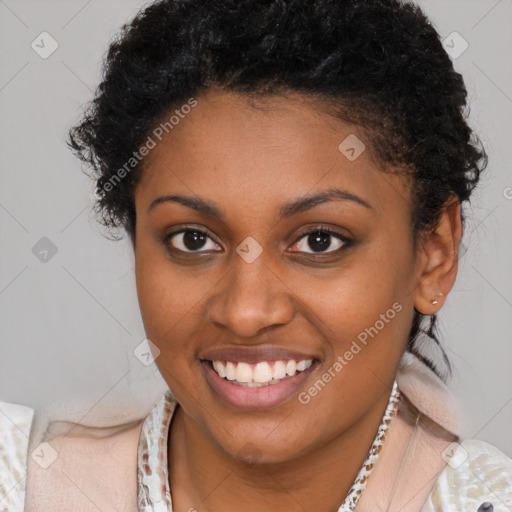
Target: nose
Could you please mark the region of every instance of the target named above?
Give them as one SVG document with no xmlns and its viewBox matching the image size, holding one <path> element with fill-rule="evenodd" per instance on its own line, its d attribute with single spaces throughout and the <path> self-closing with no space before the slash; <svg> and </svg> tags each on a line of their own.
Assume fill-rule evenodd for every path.
<svg viewBox="0 0 512 512">
<path fill-rule="evenodd" d="M 229 329 L 234 336 L 247 338 L 256 337 L 273 326 L 285 325 L 292 321 L 294 315 L 293 298 L 293 292 L 277 271 L 270 268 L 262 254 L 250 264 L 236 254 L 229 273 L 217 286 L 207 305 L 207 316 L 209 321 L 218 327 Z"/>
</svg>

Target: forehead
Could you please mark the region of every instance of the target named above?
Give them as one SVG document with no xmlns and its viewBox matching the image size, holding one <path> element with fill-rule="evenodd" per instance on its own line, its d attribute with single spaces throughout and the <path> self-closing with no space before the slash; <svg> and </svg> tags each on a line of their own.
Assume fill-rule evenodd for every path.
<svg viewBox="0 0 512 512">
<path fill-rule="evenodd" d="M 379 162 L 374 158 L 371 145 L 364 129 L 335 118 L 326 112 L 326 105 L 298 94 L 283 97 L 277 96 L 254 100 L 246 96 L 232 93 L 209 92 L 196 98 L 197 104 L 185 114 L 177 107 L 162 118 L 164 123 L 175 113 L 171 130 L 169 123 L 161 138 L 143 162 L 143 172 L 136 191 L 136 201 L 147 206 L 159 195 L 179 192 L 204 197 L 216 197 L 225 204 L 242 200 L 262 208 L 272 208 L 286 197 L 297 197 L 334 187 L 341 188 L 366 199 L 376 207 L 385 208 L 398 198 L 404 203 L 408 203 L 409 193 L 407 183 L 396 175 L 382 172 Z"/>
</svg>

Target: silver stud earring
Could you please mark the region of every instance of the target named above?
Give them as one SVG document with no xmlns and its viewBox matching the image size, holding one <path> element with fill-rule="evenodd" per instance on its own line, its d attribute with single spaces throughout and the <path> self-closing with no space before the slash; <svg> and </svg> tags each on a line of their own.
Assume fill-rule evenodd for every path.
<svg viewBox="0 0 512 512">
<path fill-rule="evenodd" d="M 434 298 L 431 302 L 434 306 L 435 305 L 439 303 L 439 301 L 438 300 Z M 445 295 L 441 292 L 436 295 L 436 297 L 440 296 L 444 296 Z"/>
</svg>

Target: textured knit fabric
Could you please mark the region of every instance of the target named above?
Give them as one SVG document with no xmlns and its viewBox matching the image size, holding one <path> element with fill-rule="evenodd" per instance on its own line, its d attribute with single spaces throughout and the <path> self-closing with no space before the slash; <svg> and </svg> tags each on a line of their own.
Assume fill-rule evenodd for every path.
<svg viewBox="0 0 512 512">
<path fill-rule="evenodd" d="M 170 393 L 166 392 L 161 400 L 147 417 L 143 425 L 139 446 L 138 461 L 138 503 L 140 512 L 163 512 L 172 511 L 172 503 L 168 477 L 167 442 L 170 422 L 177 403 Z M 391 422 L 396 411 L 399 400 L 398 386 L 395 382 L 391 392 L 387 407 L 369 452 L 355 480 L 344 501 L 339 507 L 338 512 L 350 512 L 354 510 L 358 499 L 365 487 L 372 469 L 376 463 L 385 438 L 385 433 Z"/>
<path fill-rule="evenodd" d="M 0 401 L 0 511 L 22 511 L 25 494 L 26 460 L 29 436 L 34 410 L 22 405 L 9 403 Z"/>
<path fill-rule="evenodd" d="M 448 463 L 445 469 L 440 476 L 421 512 L 476 512 L 483 503 L 488 502 L 493 505 L 493 512 L 512 512 L 512 460 L 496 448 L 482 441 L 470 439 L 453 444 L 453 451 L 449 450 L 444 455 Z M 172 511 L 171 495 L 168 483 L 167 454 L 166 448 L 169 425 L 177 403 L 168 391 L 147 417 L 143 426 L 139 448 L 139 500 L 140 512 L 165 512 Z M 341 506 L 339 512 L 351 509 Z"/>
<path fill-rule="evenodd" d="M 172 417 L 178 405 L 168 389 L 151 409 L 136 418 L 127 415 L 124 407 L 118 410 L 110 409 L 113 427 L 94 428 L 89 426 L 75 425 L 70 435 L 54 435 L 61 423 L 38 413 L 33 419 L 34 410 L 21 405 L 0 402 L 0 512 L 22 512 L 26 506 L 27 512 L 48 512 L 58 510 L 88 511 L 105 510 L 134 511 L 138 500 L 141 512 L 168 512 L 172 510 L 168 476 L 167 443 Z M 412 512 L 476 512 L 481 511 L 512 512 L 512 460 L 496 448 L 484 442 L 470 439 L 449 445 L 443 453 L 432 449 L 434 437 L 425 437 L 409 451 L 407 470 L 398 472 L 398 487 L 403 490 L 420 481 L 425 460 L 445 461 L 424 494 Z M 407 354 L 397 375 L 398 390 L 408 400 L 399 400 L 405 406 L 408 401 L 423 415 L 450 432 L 457 433 L 453 397 L 443 383 L 414 356 Z M 387 471 L 396 466 L 386 466 L 381 454 L 368 486 L 355 510 L 374 510 L 373 501 L 379 496 L 371 493 L 372 480 L 374 489 L 386 481 L 381 472 L 379 478 L 379 465 Z M 37 457 L 43 443 L 55 447 L 60 457 L 47 469 L 42 469 Z M 388 432 L 395 444 L 383 444 L 383 455 L 387 446 L 403 447 L 392 426 Z M 382 489 L 395 493 L 387 483 Z M 43 462 L 50 464 L 48 457 L 47 449 Z M 370 506 L 365 508 L 365 497 Z"/>
<path fill-rule="evenodd" d="M 477 512 L 481 506 L 480 512 L 512 512 L 512 460 L 495 447 L 480 440 L 469 439 L 459 443 L 454 443 L 453 447 L 447 455 L 448 464 L 438 480 L 425 505 L 422 512 L 433 512 L 462 511 Z M 493 508 L 485 511 L 484 503 L 491 504 Z"/>
</svg>

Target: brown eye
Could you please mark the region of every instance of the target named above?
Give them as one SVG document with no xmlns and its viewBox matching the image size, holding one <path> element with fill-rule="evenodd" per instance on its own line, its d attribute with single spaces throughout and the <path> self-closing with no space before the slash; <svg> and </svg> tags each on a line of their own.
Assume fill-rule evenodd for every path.
<svg viewBox="0 0 512 512">
<path fill-rule="evenodd" d="M 169 246 L 170 245 L 172 249 L 188 253 L 199 252 L 202 250 L 216 250 L 220 248 L 205 232 L 197 229 L 187 229 L 178 232 L 172 233 L 166 236 L 164 240 L 164 243 Z M 209 248 L 208 246 L 208 241 L 211 241 Z"/>
<path fill-rule="evenodd" d="M 350 245 L 350 240 L 344 236 L 336 232 L 324 228 L 312 230 L 302 235 L 300 239 L 293 245 L 293 251 L 302 252 L 309 254 L 313 254 L 317 253 L 322 254 L 334 253 L 340 250 L 344 247 Z M 311 251 L 305 250 L 311 247 Z"/>
</svg>

